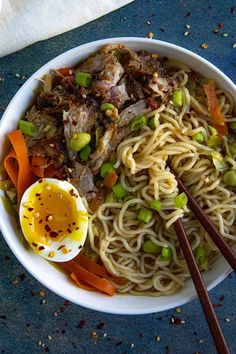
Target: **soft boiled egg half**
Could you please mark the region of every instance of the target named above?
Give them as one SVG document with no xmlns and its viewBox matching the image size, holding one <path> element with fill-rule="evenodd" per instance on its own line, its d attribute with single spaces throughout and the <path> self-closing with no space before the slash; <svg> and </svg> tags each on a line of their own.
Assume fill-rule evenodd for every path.
<svg viewBox="0 0 236 354">
<path fill-rule="evenodd" d="M 88 213 L 76 188 L 68 182 L 50 178 L 45 178 L 39 180 L 28 188 L 25 192 L 21 200 L 19 214 L 22 231 L 26 239 L 35 252 L 46 259 L 57 262 L 63 262 L 68 261 L 75 257 L 80 251 L 86 239 L 88 227 Z"/>
</svg>

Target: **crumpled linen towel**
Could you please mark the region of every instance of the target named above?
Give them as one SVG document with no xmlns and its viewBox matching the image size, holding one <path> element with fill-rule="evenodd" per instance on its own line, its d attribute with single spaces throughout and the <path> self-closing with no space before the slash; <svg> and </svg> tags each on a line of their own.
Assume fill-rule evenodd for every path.
<svg viewBox="0 0 236 354">
<path fill-rule="evenodd" d="M 134 0 L 0 0 L 0 57 L 1 57 L 21 49 L 40 40 L 44 40 L 59 34 L 63 33 L 100 17 L 133 1 Z"/>
</svg>

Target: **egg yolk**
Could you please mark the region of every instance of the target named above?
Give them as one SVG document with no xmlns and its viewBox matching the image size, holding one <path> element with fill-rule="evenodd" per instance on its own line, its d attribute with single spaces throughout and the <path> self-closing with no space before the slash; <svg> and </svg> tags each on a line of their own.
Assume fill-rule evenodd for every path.
<svg viewBox="0 0 236 354">
<path fill-rule="evenodd" d="M 48 245 L 53 241 L 57 241 L 59 242 L 69 235 L 73 236 L 73 232 L 78 230 L 79 228 L 77 224 L 78 218 L 78 212 L 76 206 L 76 195 L 74 190 L 68 191 L 61 190 L 57 185 L 50 184 L 43 182 L 38 184 L 30 191 L 28 202 L 24 203 L 24 210 L 21 222 L 24 233 L 27 237 L 28 241 L 36 245 L 38 242 L 43 244 Z"/>
</svg>

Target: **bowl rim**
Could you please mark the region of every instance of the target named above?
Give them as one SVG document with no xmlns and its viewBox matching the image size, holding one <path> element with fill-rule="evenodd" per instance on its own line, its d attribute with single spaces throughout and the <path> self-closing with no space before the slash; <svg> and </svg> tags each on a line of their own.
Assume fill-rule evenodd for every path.
<svg viewBox="0 0 236 354">
<path fill-rule="evenodd" d="M 33 80 L 37 77 L 41 77 L 43 73 L 53 68 L 53 63 L 58 59 L 67 58 L 78 52 L 78 50 L 82 51 L 91 48 L 91 49 L 95 46 L 102 46 L 111 43 L 123 43 L 132 42 L 136 44 L 141 48 L 142 44 L 147 43 L 153 44 L 154 47 L 161 46 L 169 49 L 173 49 L 201 62 L 216 72 L 236 91 L 236 86 L 231 79 L 230 79 L 219 69 L 213 64 L 199 55 L 189 50 L 175 44 L 169 42 L 139 37 L 116 37 L 103 39 L 90 42 L 77 46 L 58 55 L 46 63 L 33 73 L 16 93 L 9 103 L 0 121 L 0 132 L 5 124 L 8 116 L 8 112 L 14 104 L 18 97 L 25 89 L 29 82 Z M 111 314 L 130 315 L 135 315 L 155 313 L 161 311 L 165 311 L 189 302 L 198 297 L 196 292 L 179 299 L 171 302 L 171 305 L 163 305 L 159 311 L 158 306 L 158 300 L 155 311 L 152 306 L 151 308 L 125 310 L 113 308 L 108 308 L 105 306 L 100 305 L 99 308 L 91 303 L 84 301 L 76 300 L 68 294 L 64 294 L 62 289 L 55 289 L 54 285 L 50 284 L 39 275 L 36 270 L 31 268 L 27 261 L 17 250 L 12 239 L 8 235 L 7 227 L 4 223 L 4 219 L 0 217 L 0 228 L 3 236 L 9 247 L 17 259 L 30 274 L 42 284 L 56 294 L 78 305 L 85 307 L 89 309 Z M 224 271 L 206 287 L 209 291 L 226 278 L 232 271 L 231 267 L 228 264 Z M 135 296 L 128 294 L 124 296 Z"/>
</svg>

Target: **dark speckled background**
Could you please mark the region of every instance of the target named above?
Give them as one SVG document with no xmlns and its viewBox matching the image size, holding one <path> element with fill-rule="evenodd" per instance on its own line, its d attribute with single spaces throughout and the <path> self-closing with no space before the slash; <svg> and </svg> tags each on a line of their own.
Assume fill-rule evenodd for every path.
<svg viewBox="0 0 236 354">
<path fill-rule="evenodd" d="M 1 265 L 0 274 L 0 353 L 15 354 L 41 353 L 45 352 L 58 353 L 142 353 L 186 354 L 203 353 L 212 354 L 216 352 L 198 300 L 181 307 L 181 313 L 176 313 L 175 309 L 160 313 L 142 316 L 114 316 L 88 310 L 67 302 L 46 289 L 26 272 L 15 258 L 2 238 L 0 238 Z M 130 5 L 77 29 L 43 42 L 40 42 L 4 58 L 0 59 L 0 77 L 4 78 L 4 82 L 0 82 L 0 116 L 13 96 L 24 81 L 23 75 L 28 77 L 41 66 L 57 55 L 78 45 L 101 38 L 120 36 L 136 36 L 145 37 L 151 30 L 154 34 L 154 38 L 171 42 L 187 48 L 199 54 L 216 65 L 236 83 L 236 48 L 232 48 L 236 40 L 236 2 L 232 0 L 209 1 L 197 0 L 182 1 L 162 0 L 157 1 L 137 0 Z M 232 353 L 236 353 L 236 299 L 235 295 L 236 277 L 233 273 L 210 293 L 212 301 L 216 306 L 216 312 Z M 179 324 L 171 324 L 172 315 L 186 322 Z M 212 32 L 220 22 L 224 26 L 217 35 Z M 209 45 L 205 50 L 200 47 L 204 41 Z M 41 289 L 45 291 L 45 297 L 40 296 Z M 184 24 L 188 24 L 192 27 L 188 31 Z M 183 36 L 186 31 L 192 32 L 187 36 Z M 150 26 L 145 22 L 151 21 Z M 229 34 L 224 38 L 223 33 Z M 16 72 L 21 77 L 16 77 Z"/>
</svg>

